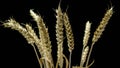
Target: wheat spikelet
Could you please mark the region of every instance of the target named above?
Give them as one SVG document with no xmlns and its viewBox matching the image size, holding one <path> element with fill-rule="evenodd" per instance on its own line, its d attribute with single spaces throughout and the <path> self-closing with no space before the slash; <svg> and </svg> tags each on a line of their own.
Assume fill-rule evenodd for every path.
<svg viewBox="0 0 120 68">
<path fill-rule="evenodd" d="M 87 21 L 85 29 L 85 31 L 83 39 L 83 47 L 87 46 L 88 41 L 90 36 L 90 32 L 91 24 L 89 21 Z"/>
<path fill-rule="evenodd" d="M 29 24 L 24 25 L 26 26 L 26 29 L 29 34 L 36 40 L 38 39 L 38 38 L 35 32 Z"/>
<path fill-rule="evenodd" d="M 82 68 L 84 63 L 85 63 L 87 55 L 89 50 L 89 46 L 86 46 L 83 51 L 81 59 L 81 64 Z"/>
<path fill-rule="evenodd" d="M 60 5 L 59 3 L 58 9 L 56 11 L 56 20 L 57 18 L 56 25 L 56 37 L 58 49 L 57 54 L 57 59 L 58 65 L 61 67 L 59 68 L 63 68 L 63 15 L 62 11 L 60 7 Z"/>
<path fill-rule="evenodd" d="M 67 39 L 69 49 L 70 53 L 74 48 L 74 38 L 71 26 L 69 20 L 67 13 L 64 13 L 63 17 L 64 15 L 63 20 L 64 18 L 64 24 L 66 33 Z"/>
<path fill-rule="evenodd" d="M 100 23 L 100 24 L 94 33 L 94 35 L 92 41 L 92 45 L 94 45 L 94 43 L 98 41 L 98 40 L 101 36 L 103 32 L 105 29 L 106 25 L 107 25 L 109 20 L 111 17 L 113 13 L 113 7 L 108 10 L 107 11 L 104 16 L 101 22 Z"/>
</svg>

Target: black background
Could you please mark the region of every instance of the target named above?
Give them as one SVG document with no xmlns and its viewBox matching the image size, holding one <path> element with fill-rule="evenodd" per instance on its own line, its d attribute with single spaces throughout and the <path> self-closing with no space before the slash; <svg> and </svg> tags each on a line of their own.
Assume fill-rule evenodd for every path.
<svg viewBox="0 0 120 68">
<path fill-rule="evenodd" d="M 109 22 L 102 36 L 94 46 L 90 61 L 95 60 L 95 63 L 90 67 L 93 68 L 106 68 L 110 67 L 113 68 L 117 68 L 119 67 L 118 62 L 119 64 L 119 59 L 118 55 L 120 54 L 119 51 L 119 31 L 120 33 L 119 26 L 119 22 L 120 24 L 119 17 L 120 12 L 119 9 L 119 0 L 62 0 L 61 7 L 64 10 L 62 11 L 66 11 L 66 8 L 68 8 L 67 11 L 69 16 L 70 22 L 72 26 L 73 32 L 75 39 L 75 48 L 73 52 L 72 59 L 72 65 L 79 65 L 80 58 L 81 54 L 82 45 L 82 41 L 84 34 L 85 23 L 89 20 L 92 24 L 91 29 L 91 38 L 95 30 L 95 29 L 99 24 L 107 9 L 109 9 L 112 5 L 113 7 L 114 13 Z M 0 21 L 3 22 L 7 20 L 11 17 L 15 19 L 17 21 L 21 23 L 28 23 L 32 25 L 35 30 L 37 30 L 35 23 L 29 13 L 29 12 L 30 9 L 34 9 L 34 11 L 42 16 L 44 20 L 46 25 L 49 29 L 50 37 L 52 43 L 52 47 L 53 51 L 52 52 L 55 63 L 57 58 L 56 54 L 57 48 L 55 36 L 55 25 L 56 21 L 55 14 L 55 9 L 57 8 L 59 1 L 60 0 L 0 0 Z M 19 68 L 17 67 L 24 68 L 39 68 L 39 64 L 38 63 L 33 49 L 32 46 L 29 45 L 25 39 L 19 32 L 12 30 L 8 28 L 4 28 L 2 25 L 2 23 L 0 23 L 0 68 L 7 68 L 7 66 L 10 68 Z M 65 45 L 64 46 L 64 53 L 68 58 L 69 53 L 67 49 L 67 45 Z M 91 39 L 90 37 L 89 44 L 91 41 Z M 65 44 L 66 44 L 66 38 L 65 40 Z"/>
</svg>

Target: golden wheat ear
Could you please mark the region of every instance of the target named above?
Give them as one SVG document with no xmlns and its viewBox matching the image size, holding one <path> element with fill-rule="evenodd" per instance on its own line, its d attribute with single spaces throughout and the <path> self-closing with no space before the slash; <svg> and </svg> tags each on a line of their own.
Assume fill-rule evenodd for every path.
<svg viewBox="0 0 120 68">
<path fill-rule="evenodd" d="M 74 38 L 72 30 L 68 16 L 66 12 L 65 12 L 63 16 L 64 21 L 64 25 L 67 38 L 67 42 L 69 49 L 70 54 L 69 57 L 69 68 L 71 67 L 71 60 L 72 52 L 74 48 Z"/>
<path fill-rule="evenodd" d="M 85 27 L 85 28 L 83 40 L 83 47 L 81 55 L 80 63 L 80 67 L 85 67 L 83 66 L 86 60 L 89 49 L 89 46 L 87 46 L 90 35 L 91 24 L 88 20 Z"/>
<path fill-rule="evenodd" d="M 3 25 L 8 28 L 9 27 L 12 29 L 17 31 L 22 34 L 25 39 L 26 39 L 28 43 L 32 45 L 34 49 L 36 55 L 39 63 L 41 66 L 41 62 L 39 62 L 39 57 L 36 51 L 36 49 L 34 45 L 34 43 L 37 44 L 35 43 L 39 43 L 37 42 L 38 38 L 35 33 L 31 26 L 27 24 L 24 26 L 27 28 L 25 28 L 22 26 L 17 22 L 13 19 L 10 19 L 5 23 Z"/>
<path fill-rule="evenodd" d="M 108 23 L 108 22 L 110 19 L 113 13 L 113 7 L 112 7 L 108 10 L 107 11 L 102 19 L 103 20 L 99 23 L 101 24 L 99 25 L 94 33 L 92 40 L 92 45 L 96 44 L 94 43 L 97 42 L 99 38 L 100 38 L 102 34 L 105 29 L 105 28 Z"/>
<path fill-rule="evenodd" d="M 111 7 L 111 8 L 107 10 L 103 18 L 102 17 L 102 21 L 100 23 L 100 25 L 99 25 L 94 33 L 92 40 L 92 44 L 87 58 L 86 65 L 87 67 L 88 65 L 89 60 L 93 47 L 93 46 L 95 43 L 96 42 L 97 42 L 99 38 L 100 38 L 102 34 L 105 29 L 105 28 L 108 23 L 108 22 L 112 16 L 113 14 L 113 7 Z"/>
<path fill-rule="evenodd" d="M 56 23 L 56 37 L 58 49 L 57 54 L 57 62 L 60 68 L 63 68 L 63 36 L 64 38 L 63 33 L 63 28 L 64 30 L 63 25 L 63 14 L 59 3 L 58 8 L 57 10 L 56 8 L 56 20 L 57 18 Z M 58 67 L 57 65 L 56 67 Z"/>
<path fill-rule="evenodd" d="M 85 27 L 85 28 L 83 40 L 83 47 L 86 47 L 87 46 L 90 35 L 91 24 L 88 20 Z"/>
<path fill-rule="evenodd" d="M 36 22 L 38 27 L 39 32 L 39 36 L 40 40 L 37 40 L 41 42 L 42 47 L 41 47 L 43 51 L 42 50 L 43 54 L 42 52 L 42 57 L 45 61 L 45 65 L 43 65 L 47 68 L 51 68 L 48 66 L 54 66 L 53 60 L 51 52 L 52 52 L 51 47 L 51 43 L 48 31 L 48 27 L 47 29 L 46 27 L 42 18 L 42 17 L 34 12 L 32 11 L 34 10 L 30 10 L 30 14 Z M 40 47 L 40 46 L 39 45 L 39 47 Z"/>
<path fill-rule="evenodd" d="M 8 27 L 19 32 L 20 33 L 21 33 L 28 42 L 30 44 L 34 44 L 35 40 L 34 42 L 34 37 L 29 33 L 28 33 L 27 29 L 22 26 L 16 21 L 14 19 L 10 19 L 5 23 L 3 24 L 5 28 L 6 26 L 8 29 Z"/>
</svg>

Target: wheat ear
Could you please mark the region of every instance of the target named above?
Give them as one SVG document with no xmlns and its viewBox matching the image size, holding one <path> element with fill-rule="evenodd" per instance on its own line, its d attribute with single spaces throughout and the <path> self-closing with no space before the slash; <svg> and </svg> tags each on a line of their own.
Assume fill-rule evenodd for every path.
<svg viewBox="0 0 120 68">
<path fill-rule="evenodd" d="M 94 33 L 92 41 L 92 45 L 96 44 L 94 43 L 97 42 L 99 38 L 100 38 L 102 34 L 105 29 L 106 25 L 107 25 L 109 20 L 111 17 L 113 13 L 113 7 L 108 10 L 107 11 L 105 15 L 100 23 L 100 24 Z"/>
<path fill-rule="evenodd" d="M 30 14 L 37 23 L 38 28 L 39 32 L 40 41 L 43 46 L 44 55 L 41 57 L 47 59 L 45 60 L 46 68 L 49 68 L 49 65 L 52 65 L 53 67 L 53 64 L 54 66 L 52 57 L 51 53 L 52 49 L 51 51 L 51 42 L 49 37 L 48 30 L 45 25 L 43 19 L 41 18 L 42 17 L 33 12 L 33 10 L 30 10 Z M 49 61 L 51 63 L 48 63 L 48 59 Z"/>
<path fill-rule="evenodd" d="M 60 7 L 60 5 L 59 3 L 58 9 L 56 11 L 56 20 L 57 18 L 56 25 L 56 37 L 58 49 L 57 54 L 57 59 L 58 65 L 61 67 L 59 68 L 63 68 L 63 28 L 64 30 L 63 25 L 63 15 L 62 11 Z"/>
<path fill-rule="evenodd" d="M 87 21 L 84 34 L 83 41 L 83 47 L 87 46 L 87 45 L 90 35 L 91 23 L 88 21 Z"/>
<path fill-rule="evenodd" d="M 2 24 L 6 27 L 10 27 L 12 29 L 16 30 L 20 33 L 22 34 L 29 44 L 31 44 L 33 47 L 38 60 L 38 61 L 41 66 L 41 62 L 39 61 L 39 57 L 35 48 L 34 43 L 37 43 L 38 38 L 37 38 L 36 34 L 35 34 L 33 29 L 32 28 L 32 27 L 27 24 L 26 23 L 26 28 L 23 27 L 17 22 L 13 19 L 8 20 L 6 23 Z M 40 43 L 40 42 L 39 41 L 39 43 Z M 41 49 L 41 51 L 42 51 L 42 50 Z"/>
<path fill-rule="evenodd" d="M 64 13 L 64 19 L 63 17 L 64 21 L 64 24 L 66 33 L 67 39 L 69 50 L 70 53 L 74 48 L 74 38 L 71 26 L 69 20 L 67 13 Z"/>
<path fill-rule="evenodd" d="M 86 61 L 86 57 L 88 52 L 86 52 L 86 54 L 84 54 L 85 53 L 86 46 L 88 47 L 87 44 L 88 44 L 88 41 L 90 36 L 90 28 L 91 28 L 91 23 L 88 20 L 85 27 L 84 37 L 83 37 L 83 49 L 82 49 L 82 54 L 81 54 L 81 62 L 80 62 L 80 66 L 83 67 L 84 62 Z M 83 57 L 84 55 L 85 57 Z M 86 56 L 85 55 L 86 55 Z"/>
<path fill-rule="evenodd" d="M 96 42 L 97 42 L 99 38 L 100 38 L 102 34 L 105 29 L 106 25 L 107 25 L 109 20 L 113 14 L 113 7 L 111 7 L 111 8 L 107 10 L 103 18 L 102 17 L 102 22 L 101 20 L 100 24 L 94 33 L 92 40 L 92 43 L 88 56 L 86 63 L 86 68 L 88 65 L 89 60 L 93 47 L 93 46 L 95 43 Z"/>
<path fill-rule="evenodd" d="M 72 51 L 74 48 L 74 38 L 71 26 L 69 20 L 67 13 L 65 12 L 63 16 L 65 17 L 63 17 L 64 21 L 64 24 L 67 38 L 67 41 L 69 49 L 70 54 L 69 57 L 69 68 L 71 67 L 71 59 Z"/>
<path fill-rule="evenodd" d="M 44 51 L 45 47 L 42 45 L 40 41 L 36 35 L 34 31 L 30 25 L 26 24 L 26 28 L 29 34 L 35 38 L 35 44 L 36 44 L 38 49 L 39 49 L 40 54 L 43 56 L 44 55 Z M 34 49 L 37 56 L 37 58 L 39 58 L 38 61 L 40 62 L 40 59 L 38 55 L 36 51 L 35 46 L 33 46 Z M 48 60 L 46 61 L 50 62 L 50 60 L 46 58 L 43 59 Z M 43 57 L 42 56 L 42 58 L 43 58 Z M 42 64 L 40 64 L 40 65 L 41 65 Z"/>
<path fill-rule="evenodd" d="M 5 28 L 6 26 L 7 28 L 10 27 L 12 29 L 19 31 L 19 33 L 20 33 L 25 37 L 29 44 L 33 44 L 35 42 L 34 38 L 35 39 L 32 35 L 31 37 L 31 34 L 27 32 L 29 31 L 25 30 L 27 29 L 23 27 L 17 22 L 13 19 L 9 19 L 6 23 L 3 24 Z"/>
</svg>

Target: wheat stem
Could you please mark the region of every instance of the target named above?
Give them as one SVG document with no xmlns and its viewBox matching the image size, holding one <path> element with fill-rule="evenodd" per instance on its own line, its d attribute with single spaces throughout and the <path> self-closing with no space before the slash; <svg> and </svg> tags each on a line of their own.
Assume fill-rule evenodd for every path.
<svg viewBox="0 0 120 68">
<path fill-rule="evenodd" d="M 35 45 L 32 44 L 34 50 L 38 61 L 40 66 L 41 66 L 42 62 L 41 64 L 40 59 L 36 50 Z"/>
<path fill-rule="evenodd" d="M 71 62 L 72 52 L 70 52 L 69 59 L 69 68 L 71 68 Z"/>
</svg>

